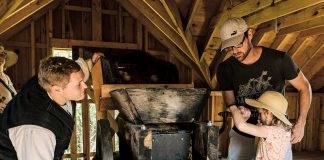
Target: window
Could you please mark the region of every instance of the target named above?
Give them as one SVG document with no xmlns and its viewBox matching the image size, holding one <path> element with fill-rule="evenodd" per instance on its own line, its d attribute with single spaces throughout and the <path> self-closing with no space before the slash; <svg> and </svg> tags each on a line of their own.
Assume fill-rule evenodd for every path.
<svg viewBox="0 0 324 160">
<path fill-rule="evenodd" d="M 52 51 L 53 54 L 51 55 L 54 57 L 65 57 L 71 59 L 72 59 L 72 48 L 53 48 Z"/>
</svg>

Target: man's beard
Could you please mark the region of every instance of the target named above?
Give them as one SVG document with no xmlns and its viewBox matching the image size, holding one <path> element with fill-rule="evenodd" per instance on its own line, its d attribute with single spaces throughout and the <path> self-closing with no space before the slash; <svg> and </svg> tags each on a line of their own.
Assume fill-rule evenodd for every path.
<svg viewBox="0 0 324 160">
<path fill-rule="evenodd" d="M 241 62 L 242 62 L 246 59 L 250 52 L 252 48 L 252 44 L 249 40 L 248 43 L 248 47 L 249 47 L 247 51 L 243 54 L 243 56 L 242 60 L 238 60 Z"/>
</svg>

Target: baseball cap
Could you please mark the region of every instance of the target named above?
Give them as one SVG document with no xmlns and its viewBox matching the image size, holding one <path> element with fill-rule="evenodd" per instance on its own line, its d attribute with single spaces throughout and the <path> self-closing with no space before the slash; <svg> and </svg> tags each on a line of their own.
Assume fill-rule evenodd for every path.
<svg viewBox="0 0 324 160">
<path fill-rule="evenodd" d="M 245 33 L 248 29 L 248 27 L 244 19 L 234 17 L 236 18 L 231 18 L 224 22 L 224 23 L 220 29 L 220 35 L 222 42 L 221 46 L 221 50 L 225 49 L 225 48 L 238 45 L 242 40 L 244 36 L 244 31 Z"/>
</svg>

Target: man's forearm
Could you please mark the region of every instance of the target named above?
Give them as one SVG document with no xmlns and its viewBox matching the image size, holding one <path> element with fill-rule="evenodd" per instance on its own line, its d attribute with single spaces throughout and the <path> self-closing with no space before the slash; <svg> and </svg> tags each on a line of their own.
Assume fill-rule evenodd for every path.
<svg viewBox="0 0 324 160">
<path fill-rule="evenodd" d="M 299 115 L 298 118 L 297 123 L 305 124 L 306 122 L 307 116 L 310 106 L 312 98 L 312 94 L 311 87 L 309 86 L 304 89 L 300 91 L 299 100 L 300 107 L 299 111 Z"/>
</svg>

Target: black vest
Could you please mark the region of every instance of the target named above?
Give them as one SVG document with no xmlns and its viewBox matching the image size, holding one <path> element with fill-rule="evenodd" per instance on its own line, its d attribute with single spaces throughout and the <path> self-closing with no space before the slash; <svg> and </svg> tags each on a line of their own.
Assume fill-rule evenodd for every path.
<svg viewBox="0 0 324 160">
<path fill-rule="evenodd" d="M 54 160 L 61 159 L 64 153 L 64 150 L 68 148 L 68 147 L 73 130 L 74 122 L 72 117 L 60 106 L 55 102 L 51 100 L 47 93 L 38 83 L 37 75 L 25 84 L 21 90 L 9 103 L 1 116 L 0 114 L 0 159 L 17 159 L 16 152 L 13 147 L 8 134 L 8 129 L 18 126 L 23 125 L 35 125 L 46 128 L 53 132 L 56 138 L 56 144 L 54 154 Z"/>
</svg>

